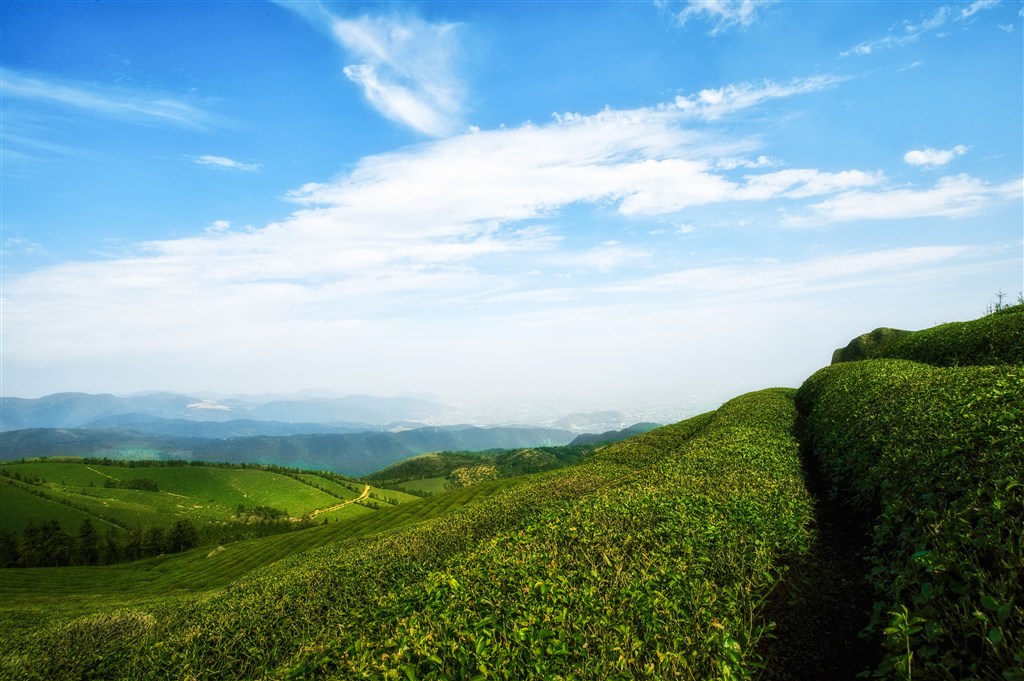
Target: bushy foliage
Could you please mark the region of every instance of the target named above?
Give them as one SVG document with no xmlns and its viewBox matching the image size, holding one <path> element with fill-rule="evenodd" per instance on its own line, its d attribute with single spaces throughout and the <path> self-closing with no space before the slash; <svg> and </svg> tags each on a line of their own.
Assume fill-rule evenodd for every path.
<svg viewBox="0 0 1024 681">
<path fill-rule="evenodd" d="M 868 333 L 863 334 L 855 338 L 846 347 L 834 351 L 831 364 L 881 357 L 895 340 L 911 332 L 887 327 L 880 327 Z"/>
<path fill-rule="evenodd" d="M 861 336 L 834 354 L 833 363 L 865 359 L 889 358 L 910 360 L 938 366 L 968 366 L 1024 363 L 1024 303 L 1002 308 L 982 318 L 964 322 L 954 322 L 915 332 L 908 332 L 882 328 Z"/>
<path fill-rule="evenodd" d="M 807 442 L 833 486 L 833 493 L 875 522 L 870 577 L 878 596 L 876 627 L 885 638 L 886 654 L 879 674 L 910 678 L 912 672 L 922 678 L 1024 678 L 1024 366 L 1003 366 L 940 368 L 899 360 L 878 360 L 835 365 L 819 371 L 806 381 L 797 395 Z M 908 353 L 949 364 L 992 357 L 991 348 L 1010 346 L 1001 342 L 981 344 L 967 339 L 987 338 L 996 315 L 973 325 L 950 325 L 898 341 Z M 1003 315 L 1014 330 L 1024 316 Z"/>
<path fill-rule="evenodd" d="M 594 449 L 594 445 L 565 445 L 479 452 L 438 452 L 416 456 L 385 468 L 362 479 L 386 486 L 392 486 L 411 481 L 442 477 L 447 477 L 451 483 L 448 487 L 453 488 L 475 484 L 480 480 L 495 477 L 510 477 L 547 471 L 579 462 Z M 494 475 L 487 474 L 479 478 L 465 472 L 477 468 L 485 468 L 493 471 Z"/>
<path fill-rule="evenodd" d="M 762 605 L 791 560 L 803 553 L 811 540 L 812 503 L 803 486 L 797 443 L 792 434 L 795 412 L 791 390 L 769 390 L 737 398 L 713 413 L 609 447 L 582 464 L 538 475 L 526 482 L 502 487 L 486 500 L 423 523 L 319 548 L 257 571 L 219 593 L 193 601 L 169 602 L 141 616 L 149 628 L 110 633 L 101 656 L 81 643 L 105 626 L 103 617 L 87 618 L 41 634 L 26 646 L 35 664 L 17 671 L 32 677 L 177 678 L 630 678 L 749 679 L 758 669 L 757 643 L 772 626 L 762 618 Z"/>
</svg>

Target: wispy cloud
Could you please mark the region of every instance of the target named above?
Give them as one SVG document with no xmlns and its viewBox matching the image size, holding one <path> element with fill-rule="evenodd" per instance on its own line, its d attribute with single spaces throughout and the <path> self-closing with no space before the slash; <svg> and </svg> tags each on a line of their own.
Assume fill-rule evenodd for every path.
<svg viewBox="0 0 1024 681">
<path fill-rule="evenodd" d="M 1000 0 L 974 0 L 968 7 L 961 9 L 959 17 L 961 19 L 966 19 L 983 10 L 994 7 L 1000 4 Z"/>
<path fill-rule="evenodd" d="M 768 80 L 760 84 L 750 83 L 733 84 L 719 89 L 706 89 L 692 95 L 676 97 L 672 106 L 680 111 L 697 118 L 713 120 L 740 110 L 754 107 L 770 100 L 786 98 L 796 95 L 811 93 L 833 87 L 844 80 L 840 77 L 828 75 L 818 75 L 813 77 L 795 79 L 783 84 Z"/>
<path fill-rule="evenodd" d="M 457 24 L 433 23 L 414 17 L 386 16 L 350 18 L 338 17 L 320 2 L 277 2 L 282 6 L 297 13 L 315 26 L 326 31 L 346 53 L 361 62 L 344 66 L 343 73 L 354 83 L 361 87 L 368 102 L 387 118 L 426 135 L 437 137 L 453 133 L 463 127 L 462 117 L 465 95 L 457 64 L 460 53 Z"/>
<path fill-rule="evenodd" d="M 201 155 L 193 160 L 196 164 L 218 168 L 251 172 L 257 171 L 262 168 L 262 164 L 256 163 L 247 163 L 241 162 L 225 157 L 213 155 Z"/>
<path fill-rule="evenodd" d="M 793 225 L 821 224 L 857 220 L 887 220 L 932 217 L 960 218 L 975 214 L 988 207 L 1012 200 L 1019 200 L 1024 192 L 1024 180 L 1016 180 L 997 185 L 993 185 L 965 174 L 941 178 L 933 187 L 926 189 L 901 188 L 872 191 L 855 190 L 841 193 L 811 206 L 808 214 L 790 217 L 787 222 Z"/>
<path fill-rule="evenodd" d="M 831 194 L 850 189 L 878 185 L 884 181 L 884 175 L 880 172 L 870 172 L 855 170 L 833 173 L 810 169 L 789 169 L 770 173 L 747 176 L 745 186 L 738 190 L 737 197 L 749 200 L 767 200 L 780 197 L 795 199 L 800 199 Z"/>
<path fill-rule="evenodd" d="M 5 97 L 25 99 L 71 108 L 98 116 L 115 118 L 138 124 L 155 125 L 207 130 L 225 126 L 229 122 L 224 118 L 165 94 L 155 95 L 140 91 L 89 84 L 63 82 L 25 74 L 9 68 L 0 68 L 0 87 Z"/>
<path fill-rule="evenodd" d="M 967 153 L 968 149 L 965 145 L 957 145 L 951 149 L 939 150 L 929 148 L 908 151 L 904 156 L 904 161 L 909 164 L 919 166 L 927 166 L 931 167 L 944 166 L 956 158 Z"/>
<path fill-rule="evenodd" d="M 934 32 L 952 22 L 963 21 L 984 10 L 992 8 L 1000 4 L 999 0 L 977 0 L 958 9 L 956 5 L 943 5 L 937 8 L 932 15 L 916 23 L 908 20 L 898 27 L 892 28 L 885 36 L 860 43 L 853 47 L 840 53 L 843 56 L 859 55 L 864 56 L 881 50 L 909 45 L 918 41 L 923 37 Z"/>
<path fill-rule="evenodd" d="M 816 291 L 863 287 L 866 280 L 878 285 L 877 277 L 893 277 L 936 267 L 957 259 L 992 256 L 991 249 L 971 246 L 924 246 L 905 248 L 883 249 L 829 255 L 803 260 L 755 260 L 734 264 L 690 268 L 632 280 L 603 288 L 606 293 L 684 294 L 694 296 L 741 294 L 761 299 L 793 295 L 807 295 Z"/>
<path fill-rule="evenodd" d="M 688 0 L 684 8 L 675 15 L 681 26 L 693 19 L 704 20 L 712 24 L 711 35 L 718 35 L 731 29 L 748 27 L 756 21 L 759 12 L 768 6 L 774 4 L 774 0 Z"/>
<path fill-rule="evenodd" d="M 7 254 L 40 254 L 46 252 L 44 248 L 38 243 L 22 237 L 5 237 L 0 246 L 0 252 Z"/>
</svg>

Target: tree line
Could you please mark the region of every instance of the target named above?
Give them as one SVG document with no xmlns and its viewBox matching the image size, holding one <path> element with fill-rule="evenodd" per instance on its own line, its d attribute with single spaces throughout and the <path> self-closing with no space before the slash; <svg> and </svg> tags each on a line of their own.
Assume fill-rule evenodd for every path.
<svg viewBox="0 0 1024 681">
<path fill-rule="evenodd" d="M 177 519 L 169 528 L 157 526 L 134 526 L 122 533 L 113 528 L 101 533 L 90 519 L 83 519 L 77 534 L 71 534 L 56 520 L 37 522 L 29 520 L 22 532 L 0 531 L 0 568 L 19 567 L 60 567 L 78 565 L 107 565 L 184 551 L 201 546 L 262 537 L 309 528 L 316 524 L 308 516 L 296 521 L 289 518 L 286 511 L 266 506 L 248 507 L 239 505 L 231 521 L 198 526 L 188 518 Z"/>
<path fill-rule="evenodd" d="M 122 534 L 111 528 L 101 533 L 87 517 L 80 525 L 77 535 L 69 534 L 57 520 L 48 520 L 38 524 L 30 519 L 20 534 L 12 531 L 0 531 L 0 567 L 59 567 L 77 565 L 106 565 L 187 550 L 199 545 L 199 530 L 190 519 L 177 519 L 170 528 L 156 527 L 135 527 Z"/>
</svg>

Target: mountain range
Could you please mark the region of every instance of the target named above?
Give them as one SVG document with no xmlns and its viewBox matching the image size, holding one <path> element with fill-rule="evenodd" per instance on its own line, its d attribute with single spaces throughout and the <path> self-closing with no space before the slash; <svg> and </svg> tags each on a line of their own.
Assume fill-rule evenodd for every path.
<svg viewBox="0 0 1024 681">
<path fill-rule="evenodd" d="M 362 395 L 336 396 L 307 395 L 285 396 L 201 397 L 161 392 L 127 396 L 68 392 L 33 399 L 0 397 L 0 460 L 48 456 L 84 456 L 116 459 L 145 458 L 268 464 L 330 470 L 349 475 L 364 475 L 416 454 L 437 451 L 478 451 L 568 444 L 583 431 L 601 432 L 622 422 L 619 412 L 572 413 L 547 425 L 488 427 L 450 423 L 458 417 L 458 409 L 418 396 L 379 397 Z M 604 440 L 617 439 L 608 431 Z"/>
<path fill-rule="evenodd" d="M 366 432 L 335 434 L 299 434 L 284 436 L 260 436 L 229 438 L 206 438 L 163 436 L 118 429 L 24 429 L 0 433 L 0 459 L 7 461 L 32 457 L 77 456 L 116 459 L 147 459 L 269 464 L 290 467 L 333 471 L 350 476 L 361 476 L 417 454 L 435 451 L 478 451 L 568 444 L 576 435 L 571 431 L 541 428 L 482 428 L 470 426 L 424 427 L 396 432 Z"/>
<path fill-rule="evenodd" d="M 223 430 L 212 428 L 203 432 L 208 437 L 229 437 L 235 435 L 237 428 L 248 428 L 249 434 L 288 434 L 306 432 L 354 432 L 366 430 L 380 430 L 380 426 L 403 422 L 423 425 L 440 423 L 451 419 L 455 409 L 420 397 L 380 397 L 363 395 L 285 399 L 278 396 L 214 398 L 159 392 L 128 396 L 67 392 L 34 399 L 0 397 L 0 431 L 34 428 L 128 428 L 163 434 L 188 435 L 180 422 L 205 423 L 250 422 L 246 425 L 235 425 Z M 280 425 L 256 426 L 251 422 L 273 422 Z M 178 422 L 177 427 L 160 421 Z"/>
</svg>

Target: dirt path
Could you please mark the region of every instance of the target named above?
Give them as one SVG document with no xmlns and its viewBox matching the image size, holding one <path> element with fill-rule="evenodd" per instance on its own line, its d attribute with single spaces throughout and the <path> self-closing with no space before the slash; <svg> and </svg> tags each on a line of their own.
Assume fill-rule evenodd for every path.
<svg viewBox="0 0 1024 681">
<path fill-rule="evenodd" d="M 119 479 L 101 472 L 89 466 L 85 466 L 86 469 L 107 478 L 112 480 L 119 481 Z"/>
<path fill-rule="evenodd" d="M 806 679 L 828 679 L 832 681 L 854 681 L 862 671 L 870 671 L 878 664 L 879 642 L 863 638 L 859 634 L 869 623 L 872 611 L 873 593 L 866 579 L 869 567 L 864 558 L 870 551 L 870 524 L 830 495 L 823 475 L 805 453 L 805 482 L 817 505 L 817 538 L 805 560 L 797 563 L 767 604 L 765 619 L 777 622 L 773 637 L 762 642 L 761 651 L 768 660 L 767 667 L 759 677 L 760 681 L 800 681 Z"/>
<path fill-rule="evenodd" d="M 324 513 L 340 509 L 348 505 L 365 499 L 368 497 L 370 490 L 370 485 L 365 485 L 364 489 L 358 497 L 354 499 L 348 500 L 330 507 L 313 511 L 309 516 L 311 519 L 323 513 Z"/>
</svg>

